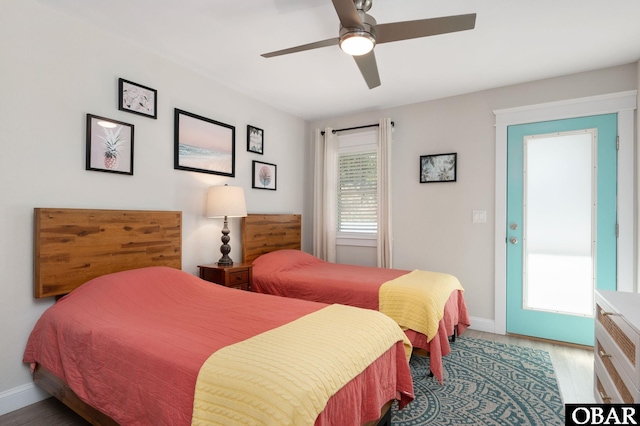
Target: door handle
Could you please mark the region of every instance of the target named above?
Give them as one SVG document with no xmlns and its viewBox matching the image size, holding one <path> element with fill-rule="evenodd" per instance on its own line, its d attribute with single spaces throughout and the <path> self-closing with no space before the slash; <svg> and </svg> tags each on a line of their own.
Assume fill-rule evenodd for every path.
<svg viewBox="0 0 640 426">
<path fill-rule="evenodd" d="M 519 242 L 518 241 L 516 237 L 511 237 L 510 240 L 509 240 L 511 244 L 515 245 Z"/>
</svg>

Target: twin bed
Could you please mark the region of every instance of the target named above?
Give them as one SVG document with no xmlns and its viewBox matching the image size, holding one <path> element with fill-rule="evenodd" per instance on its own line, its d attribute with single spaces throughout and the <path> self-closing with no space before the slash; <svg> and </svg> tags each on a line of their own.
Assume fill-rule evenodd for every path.
<svg viewBox="0 0 640 426">
<path fill-rule="evenodd" d="M 470 324 L 462 287 L 456 278 L 448 274 L 423 271 L 412 271 L 337 264 L 324 261 L 301 251 L 301 216 L 294 214 L 251 214 L 242 219 L 242 262 L 253 263 L 253 277 L 252 288 L 255 292 L 324 303 L 336 303 L 380 311 L 392 318 L 401 326 L 415 349 L 422 353 L 429 352 L 431 373 L 442 383 L 443 379 L 442 357 L 450 353 L 450 341 L 463 332 Z"/>
<path fill-rule="evenodd" d="M 294 424 L 337 425 L 390 424 L 390 405 L 397 399 L 400 409 L 415 397 L 408 361 L 413 347 L 430 352 L 432 373 L 442 382 L 442 356 L 449 352 L 449 337 L 463 331 L 469 323 L 461 287 L 455 278 L 445 274 L 416 277 L 434 282 L 446 281 L 441 302 L 428 329 L 393 315 L 394 300 L 381 296 L 387 282 L 413 277 L 413 272 L 330 264 L 300 251 L 301 221 L 300 215 L 250 215 L 242 220 L 243 262 L 253 262 L 253 293 L 214 285 L 181 270 L 181 212 L 62 209 L 34 209 L 35 297 L 62 296 L 37 322 L 27 344 L 23 360 L 31 366 L 35 382 L 94 424 Z M 400 282 L 414 294 L 413 282 Z"/>
<path fill-rule="evenodd" d="M 413 399 L 413 387 L 408 362 L 412 347 L 396 323 L 378 311 L 265 295 L 217 286 L 181 271 L 181 212 L 169 212 L 59 209 L 35 209 L 35 297 L 48 297 L 67 294 L 46 310 L 35 326 L 25 350 L 24 361 L 31 366 L 35 382 L 94 424 L 289 424 L 350 425 L 390 423 L 390 404 L 397 399 L 401 408 Z"/>
</svg>

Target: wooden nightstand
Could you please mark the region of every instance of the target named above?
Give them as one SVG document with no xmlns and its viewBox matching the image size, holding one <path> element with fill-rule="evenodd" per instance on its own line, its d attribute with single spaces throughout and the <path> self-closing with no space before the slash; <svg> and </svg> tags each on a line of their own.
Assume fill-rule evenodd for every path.
<svg viewBox="0 0 640 426">
<path fill-rule="evenodd" d="M 200 271 L 200 278 L 215 283 L 229 287 L 236 288 L 243 290 L 250 291 L 251 289 L 252 275 L 252 264 L 234 264 L 230 266 L 223 266 L 213 263 L 215 264 L 199 265 L 198 267 Z"/>
</svg>

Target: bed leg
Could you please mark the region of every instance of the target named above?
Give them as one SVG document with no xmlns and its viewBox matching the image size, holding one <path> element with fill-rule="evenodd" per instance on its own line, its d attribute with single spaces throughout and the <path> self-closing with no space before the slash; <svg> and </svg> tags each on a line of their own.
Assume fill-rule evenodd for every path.
<svg viewBox="0 0 640 426">
<path fill-rule="evenodd" d="M 391 407 L 395 400 L 389 400 L 381 409 L 381 415 L 377 420 L 373 420 L 365 423 L 363 426 L 391 426 L 391 411 L 392 413 Z"/>
<path fill-rule="evenodd" d="M 391 426 L 391 412 L 393 411 L 389 407 L 382 417 L 378 420 L 377 426 Z"/>
<path fill-rule="evenodd" d="M 457 337 L 457 325 L 454 325 L 454 328 L 453 333 L 450 337 L 450 341 L 453 342 L 455 342 Z"/>
</svg>

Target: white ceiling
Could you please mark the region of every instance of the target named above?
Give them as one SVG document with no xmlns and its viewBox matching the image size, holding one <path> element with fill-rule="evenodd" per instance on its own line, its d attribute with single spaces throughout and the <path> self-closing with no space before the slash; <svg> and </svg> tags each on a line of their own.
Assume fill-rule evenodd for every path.
<svg viewBox="0 0 640 426">
<path fill-rule="evenodd" d="M 40 0 L 40 2 L 198 71 L 227 86 L 301 118 L 311 120 L 407 104 L 578 72 L 635 62 L 640 58 L 640 0 L 539 0 L 533 1 L 501 0 L 375 0 L 369 13 L 380 23 L 385 23 L 477 12 L 476 26 L 474 30 L 379 45 L 375 49 L 382 86 L 368 90 L 354 61 L 335 46 L 266 59 L 259 54 L 330 38 L 337 37 L 339 21 L 330 0 Z"/>
</svg>

